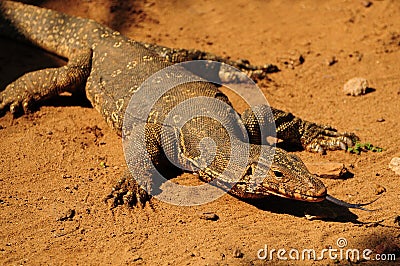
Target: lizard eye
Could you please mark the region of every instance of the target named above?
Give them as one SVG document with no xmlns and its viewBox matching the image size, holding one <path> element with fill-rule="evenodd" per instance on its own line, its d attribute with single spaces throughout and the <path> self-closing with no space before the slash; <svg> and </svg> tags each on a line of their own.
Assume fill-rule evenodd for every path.
<svg viewBox="0 0 400 266">
<path fill-rule="evenodd" d="M 275 177 L 279 178 L 283 177 L 283 173 L 277 170 L 273 170 Z"/>
</svg>

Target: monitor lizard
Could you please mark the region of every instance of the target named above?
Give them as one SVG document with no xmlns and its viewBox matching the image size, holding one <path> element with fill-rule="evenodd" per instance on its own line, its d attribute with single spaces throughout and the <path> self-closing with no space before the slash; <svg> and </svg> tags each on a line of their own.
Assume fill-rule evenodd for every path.
<svg viewBox="0 0 400 266">
<path fill-rule="evenodd" d="M 151 75 L 177 62 L 198 59 L 213 59 L 232 65 L 244 71 L 252 78 L 265 78 L 268 67 L 255 67 L 244 61 L 234 61 L 195 50 L 175 49 L 134 41 L 92 20 L 71 16 L 51 10 L 11 1 L 1 1 L 0 6 L 0 35 L 34 45 L 68 60 L 67 64 L 58 68 L 43 69 L 25 74 L 7 86 L 0 94 L 0 111 L 9 111 L 14 114 L 31 112 L 33 106 L 64 92 L 76 92 L 83 89 L 90 102 L 102 115 L 109 126 L 115 130 L 118 135 L 122 136 L 124 115 L 130 98 L 135 96 L 136 89 Z M 205 181 L 221 180 L 222 183 L 231 183 L 234 177 L 222 174 L 229 160 L 229 142 L 220 125 L 212 119 L 201 117 L 188 122 L 179 131 L 179 141 L 172 141 L 164 147 L 160 146 L 162 135 L 159 122 L 163 116 L 177 104 L 190 98 L 202 96 L 214 98 L 231 106 L 228 98 L 214 83 L 192 82 L 175 87 L 166 94 L 174 99 L 167 103 L 164 96 L 153 107 L 159 118 L 149 117 L 145 124 L 146 144 L 147 151 L 153 164 L 160 166 L 167 164 L 167 157 L 178 157 Z M 275 148 L 271 158 L 263 158 L 262 150 L 270 149 L 259 137 L 260 126 L 251 108 L 239 115 L 235 112 L 223 113 L 232 127 L 245 127 L 249 136 L 248 143 L 250 147 L 245 171 L 231 171 L 237 180 L 228 192 L 240 198 L 257 198 L 273 195 L 298 200 L 313 202 L 328 200 L 347 207 L 363 209 L 361 204 L 352 204 L 341 201 L 327 194 L 327 189 L 320 180 L 310 173 L 300 158 L 279 148 Z M 277 137 L 284 141 L 313 152 L 342 149 L 352 145 L 357 138 L 354 134 L 337 132 L 334 128 L 320 125 L 300 119 L 292 114 L 273 108 L 259 105 L 258 109 L 265 123 L 275 122 Z M 131 162 L 142 161 L 141 165 L 134 166 L 132 174 L 128 174 L 117 183 L 109 197 L 114 199 L 113 204 L 143 205 L 150 199 L 151 183 L 147 189 L 137 183 L 137 178 L 147 180 L 143 175 L 150 175 L 148 162 L 134 157 Z M 217 153 L 213 161 L 204 167 L 200 167 L 198 142 L 207 137 L 213 138 L 217 146 Z M 256 168 L 263 174 L 262 182 L 255 185 L 252 181 Z M 240 143 L 239 148 L 246 141 L 240 136 L 234 136 L 233 141 Z M 269 168 L 264 162 L 272 158 L 272 163 Z M 217 108 L 210 103 L 209 109 Z M 266 110 L 272 110 L 272 116 Z"/>
</svg>

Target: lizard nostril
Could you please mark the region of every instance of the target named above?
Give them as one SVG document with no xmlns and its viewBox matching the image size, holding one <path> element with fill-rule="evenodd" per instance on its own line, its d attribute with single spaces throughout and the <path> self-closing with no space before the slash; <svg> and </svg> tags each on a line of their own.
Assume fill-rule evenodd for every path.
<svg viewBox="0 0 400 266">
<path fill-rule="evenodd" d="M 308 184 L 309 188 L 308 192 L 309 190 L 310 195 L 319 197 L 324 196 L 327 192 L 327 190 L 324 184 L 320 181 L 316 179 L 314 179 Z"/>
</svg>

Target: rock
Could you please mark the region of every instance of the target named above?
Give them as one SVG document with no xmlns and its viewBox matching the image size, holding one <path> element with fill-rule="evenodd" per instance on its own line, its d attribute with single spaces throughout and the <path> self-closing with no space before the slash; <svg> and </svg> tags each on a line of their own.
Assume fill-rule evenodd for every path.
<svg viewBox="0 0 400 266">
<path fill-rule="evenodd" d="M 233 257 L 236 258 L 242 258 L 244 255 L 239 248 L 235 248 L 233 252 Z"/>
<path fill-rule="evenodd" d="M 338 61 L 335 56 L 333 56 L 331 57 L 327 59 L 326 59 L 325 63 L 327 66 L 331 66 L 337 63 Z"/>
<path fill-rule="evenodd" d="M 386 188 L 381 185 L 377 184 L 376 183 L 374 190 L 376 195 L 379 195 L 385 192 L 386 192 Z"/>
<path fill-rule="evenodd" d="M 396 216 L 394 220 L 394 223 L 398 225 L 399 227 L 400 225 L 400 216 Z"/>
<path fill-rule="evenodd" d="M 367 89 L 369 85 L 367 80 L 365 78 L 361 78 L 357 77 L 351 79 L 346 82 L 343 88 L 343 90 L 346 95 L 359 96 L 365 94 Z"/>
<path fill-rule="evenodd" d="M 368 8 L 369 7 L 373 4 L 371 1 L 367 1 L 363 0 L 365 1 L 361 1 L 361 3 L 364 7 Z"/>
<path fill-rule="evenodd" d="M 67 220 L 71 221 L 75 215 L 76 213 L 77 212 L 73 209 L 69 209 L 67 210 L 57 218 L 57 221 L 67 221 Z"/>
<path fill-rule="evenodd" d="M 208 212 L 202 212 L 204 213 L 199 213 L 198 215 L 200 219 L 215 221 L 217 221 L 219 219 L 218 215 L 214 214 L 216 213 Z"/>
<path fill-rule="evenodd" d="M 144 260 L 138 255 L 134 255 L 132 258 L 132 262 L 136 262 Z"/>
<path fill-rule="evenodd" d="M 330 162 L 326 163 L 306 163 L 306 167 L 308 168 L 310 172 L 322 178 L 339 179 L 343 179 L 348 178 L 351 174 L 348 170 L 344 165 L 343 163 L 333 162 Z"/>
<path fill-rule="evenodd" d="M 396 174 L 400 175 L 400 157 L 396 157 L 392 158 L 392 159 L 389 164 L 389 168 L 395 172 Z"/>
</svg>

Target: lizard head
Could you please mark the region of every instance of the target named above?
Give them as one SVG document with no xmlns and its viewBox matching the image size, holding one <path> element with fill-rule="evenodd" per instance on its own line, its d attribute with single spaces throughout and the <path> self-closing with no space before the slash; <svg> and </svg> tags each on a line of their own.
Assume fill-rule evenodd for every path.
<svg viewBox="0 0 400 266">
<path fill-rule="evenodd" d="M 276 148 L 273 157 L 271 164 L 268 159 L 271 152 L 268 150 L 264 159 L 264 155 L 252 157 L 247 167 L 246 174 L 236 184 L 231 190 L 232 194 L 245 198 L 261 198 L 269 195 L 273 195 L 286 198 L 310 202 L 319 202 L 325 200 L 332 202 L 337 205 L 348 208 L 352 208 L 367 211 L 372 211 L 363 207 L 376 201 L 376 199 L 367 203 L 355 204 L 349 203 L 336 198 L 328 194 L 325 185 L 314 175 L 310 173 L 305 165 L 299 157 L 293 154 L 288 153 L 282 149 Z M 257 150 L 259 151 L 261 146 L 258 146 Z"/>
<path fill-rule="evenodd" d="M 257 158 L 251 158 L 244 176 L 240 180 L 232 189 L 232 193 L 241 197 L 252 198 L 258 198 L 270 195 L 274 195 L 285 198 L 311 202 L 317 202 L 322 201 L 326 198 L 327 192 L 325 185 L 314 175 L 310 173 L 305 165 L 300 158 L 281 149 L 276 148 L 273 157 L 272 162 L 268 162 L 268 158 L 263 158 L 263 154 Z"/>
</svg>

